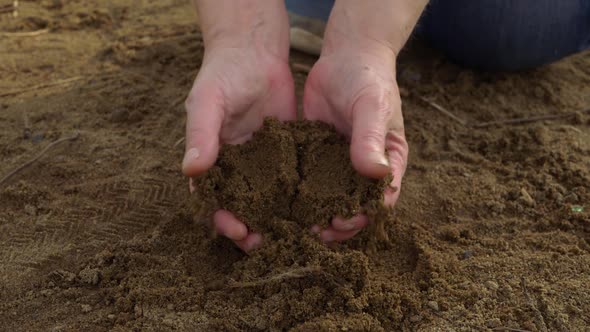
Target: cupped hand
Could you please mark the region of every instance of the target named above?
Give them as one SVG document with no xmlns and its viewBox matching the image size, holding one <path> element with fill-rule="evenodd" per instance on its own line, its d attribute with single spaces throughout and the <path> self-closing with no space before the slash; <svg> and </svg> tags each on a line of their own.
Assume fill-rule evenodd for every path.
<svg viewBox="0 0 590 332">
<path fill-rule="evenodd" d="M 221 144 L 241 144 L 250 139 L 253 133 L 262 126 L 264 117 L 271 116 L 283 121 L 296 120 L 294 84 L 287 59 L 254 47 L 235 48 L 225 47 L 206 50 L 202 65 L 185 104 L 187 114 L 185 155 L 182 168 L 185 175 L 191 177 L 202 174 L 215 164 Z M 229 238 L 246 252 L 259 247 L 262 243 L 262 235 L 249 232 L 248 228 L 229 211 L 219 210 L 213 216 L 214 225 L 216 232 Z"/>
<path fill-rule="evenodd" d="M 337 130 L 350 138 L 350 154 L 352 165 L 362 175 L 374 178 L 383 178 L 390 172 L 393 176 L 393 182 L 385 189 L 384 198 L 386 205 L 393 206 L 398 199 L 401 180 L 405 171 L 408 154 L 408 145 L 405 138 L 400 96 L 395 76 L 395 55 L 389 48 L 378 45 L 365 45 L 364 47 L 325 51 L 309 73 L 305 87 L 303 103 L 303 113 L 305 118 L 333 124 Z M 312 228 L 324 242 L 342 241 L 351 238 L 370 222 L 365 215 L 358 215 L 348 220 L 336 216 L 329 227 L 322 230 L 318 225 Z"/>
</svg>

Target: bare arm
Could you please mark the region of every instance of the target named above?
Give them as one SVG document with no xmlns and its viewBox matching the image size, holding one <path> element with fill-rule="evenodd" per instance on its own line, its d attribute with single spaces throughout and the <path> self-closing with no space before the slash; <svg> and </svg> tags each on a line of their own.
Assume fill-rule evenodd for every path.
<svg viewBox="0 0 590 332">
<path fill-rule="evenodd" d="M 397 55 L 409 37 L 427 3 L 427 0 L 340 0 L 336 1 L 327 25 L 322 53 L 329 53 L 336 49 L 348 48 L 371 47 L 387 49 Z"/>
<path fill-rule="evenodd" d="M 206 50 L 210 48 L 225 47 L 246 47 L 261 46 L 276 56 L 287 57 L 289 48 L 289 26 L 284 1 L 280 0 L 194 0 L 198 12 Z"/>
</svg>

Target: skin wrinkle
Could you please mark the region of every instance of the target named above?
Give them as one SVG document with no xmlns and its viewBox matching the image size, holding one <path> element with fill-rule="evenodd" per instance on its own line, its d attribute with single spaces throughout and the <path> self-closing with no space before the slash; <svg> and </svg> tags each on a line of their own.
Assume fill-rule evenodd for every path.
<svg viewBox="0 0 590 332">
<path fill-rule="evenodd" d="M 335 5 L 326 28 L 324 44 L 320 58 L 309 74 L 304 93 L 304 116 L 333 124 L 342 133 L 351 137 L 353 129 L 358 131 L 355 135 L 355 148 L 351 143 L 351 161 L 359 171 L 375 177 L 386 172 L 395 172 L 397 187 L 406 164 L 407 146 L 403 133 L 403 119 L 395 73 L 395 59 L 420 14 L 425 0 L 338 0 Z M 216 85 L 221 91 L 222 100 L 216 104 L 209 100 L 187 105 L 221 108 L 217 115 L 222 117 L 220 139 L 234 143 L 245 142 L 260 125 L 262 116 L 271 115 L 287 120 L 289 111 L 296 114 L 292 75 L 288 64 L 289 44 L 289 26 L 283 0 L 195 0 L 202 20 L 202 29 L 206 47 L 205 58 L 199 76 L 204 82 L 196 82 L 193 89 L 205 90 L 207 84 Z M 206 129 L 201 133 L 187 132 L 187 148 L 210 145 L 202 136 L 198 142 L 188 136 L 192 134 L 196 138 L 211 130 L 206 124 L 211 123 L 212 115 L 192 111 L 190 120 L 199 123 Z M 374 156 L 363 155 L 363 148 L 388 149 L 391 153 L 388 159 L 392 167 L 377 166 L 372 161 Z M 332 225 L 321 232 L 326 237 L 341 240 L 347 239 L 358 232 L 339 232 Z M 214 151 L 202 151 L 208 153 L 187 169 L 187 175 L 201 170 L 212 157 Z M 249 232 L 244 239 L 236 243 L 244 249 L 257 245 L 257 235 Z M 238 220 L 224 217 L 215 222 L 225 232 L 231 232 L 232 222 L 242 223 Z M 392 194 L 386 188 L 387 200 L 393 202 L 399 193 Z M 204 100 L 211 96 L 201 95 Z M 290 105 L 279 106 L 286 102 Z"/>
</svg>

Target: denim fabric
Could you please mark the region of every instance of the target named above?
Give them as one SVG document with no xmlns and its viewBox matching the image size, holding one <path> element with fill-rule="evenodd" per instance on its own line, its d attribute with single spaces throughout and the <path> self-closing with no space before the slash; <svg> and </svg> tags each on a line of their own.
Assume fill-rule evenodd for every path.
<svg viewBox="0 0 590 332">
<path fill-rule="evenodd" d="M 521 70 L 539 66 L 581 51 L 590 48 L 590 0 L 431 0 L 418 25 L 417 33 L 424 36 L 435 47 L 446 53 L 449 58 L 464 65 L 491 70 Z M 287 9 L 294 13 L 319 19 L 327 20 L 334 0 L 286 0 Z"/>
<path fill-rule="evenodd" d="M 469 66 L 492 70 L 517 70 L 535 67 L 552 62 L 590 47 L 590 0 L 583 0 L 432 0 L 420 22 L 420 29 L 433 46 L 442 50 L 453 60 Z"/>
<path fill-rule="evenodd" d="M 311 17 L 312 18 L 327 21 L 334 3 L 334 0 L 285 0 L 286 6 L 288 11 L 301 16 Z"/>
</svg>

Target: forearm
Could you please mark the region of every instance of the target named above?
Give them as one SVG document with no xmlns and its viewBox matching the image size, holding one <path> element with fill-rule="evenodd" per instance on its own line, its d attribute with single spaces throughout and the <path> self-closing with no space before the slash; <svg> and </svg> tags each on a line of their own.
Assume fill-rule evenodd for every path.
<svg viewBox="0 0 590 332">
<path fill-rule="evenodd" d="M 283 0 L 194 0 L 198 13 L 206 51 L 211 48 L 224 47 L 247 47 L 258 46 L 278 56 L 287 58 L 289 49 L 289 31 L 288 18 Z"/>
<path fill-rule="evenodd" d="M 335 50 L 346 48 L 359 49 L 366 47 L 373 47 L 391 51 L 395 55 L 397 55 L 409 37 L 428 1 L 424 0 L 337 0 L 330 16 L 326 29 L 322 54 L 328 54 Z"/>
</svg>

